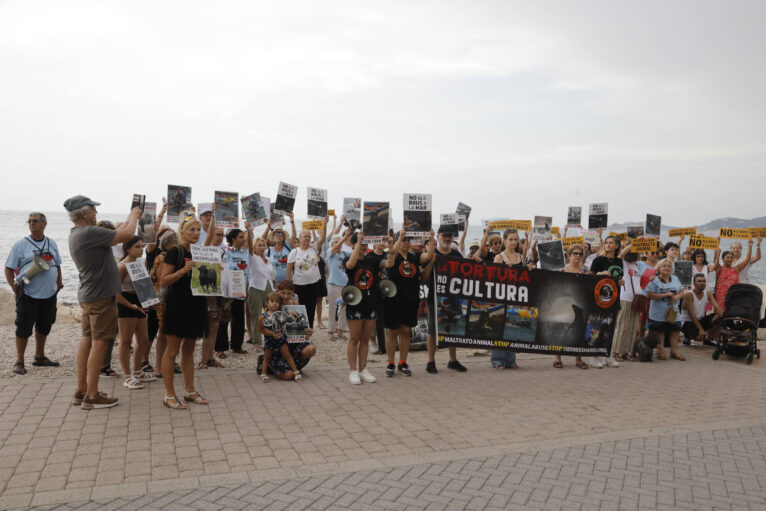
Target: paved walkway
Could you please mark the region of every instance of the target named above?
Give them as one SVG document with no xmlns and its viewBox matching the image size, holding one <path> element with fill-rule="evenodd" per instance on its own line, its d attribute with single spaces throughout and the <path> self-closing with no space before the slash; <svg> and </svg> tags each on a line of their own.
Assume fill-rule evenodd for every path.
<svg viewBox="0 0 766 511">
<path fill-rule="evenodd" d="M 166 507 L 170 509 L 307 508 L 483 508 L 609 509 L 613 508 L 766 509 L 766 394 L 760 390 L 766 380 L 763 364 L 748 366 L 731 360 L 712 361 L 707 350 L 687 348 L 688 362 L 629 363 L 618 369 L 579 371 L 570 360 L 562 371 L 552 368 L 549 357 L 520 356 L 520 371 L 492 371 L 485 357 L 468 363 L 469 373 L 460 374 L 441 368 L 435 377 L 416 366 L 413 378 L 398 377 L 356 387 L 348 385 L 344 367 L 307 368 L 305 381 L 261 383 L 250 370 L 211 370 L 199 375 L 198 386 L 212 404 L 174 412 L 161 406 L 163 390 L 159 381 L 146 390 L 132 392 L 111 381 L 122 403 L 113 409 L 85 412 L 68 404 L 73 388 L 72 378 L 0 380 L 0 508 L 9 508 L 117 508 Z"/>
</svg>

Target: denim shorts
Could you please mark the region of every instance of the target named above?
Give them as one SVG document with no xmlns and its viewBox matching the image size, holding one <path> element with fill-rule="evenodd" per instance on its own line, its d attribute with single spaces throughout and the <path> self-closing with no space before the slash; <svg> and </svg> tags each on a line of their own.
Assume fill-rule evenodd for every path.
<svg viewBox="0 0 766 511">
<path fill-rule="evenodd" d="M 649 331 L 664 332 L 670 333 L 672 332 L 681 331 L 682 323 L 681 321 L 671 322 L 649 320 Z"/>
</svg>

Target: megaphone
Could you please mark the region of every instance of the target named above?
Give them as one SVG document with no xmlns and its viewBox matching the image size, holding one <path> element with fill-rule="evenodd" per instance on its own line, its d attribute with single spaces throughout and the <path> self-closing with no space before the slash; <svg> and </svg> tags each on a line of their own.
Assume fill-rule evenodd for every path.
<svg viewBox="0 0 766 511">
<path fill-rule="evenodd" d="M 397 288 L 395 284 L 391 281 L 386 279 L 379 282 L 379 287 L 381 292 L 384 297 L 389 298 L 394 297 L 397 293 Z"/>
<path fill-rule="evenodd" d="M 15 283 L 18 285 L 22 283 L 25 284 L 30 284 L 31 278 L 40 273 L 50 269 L 50 264 L 45 259 L 38 255 L 34 255 L 32 263 L 27 268 L 24 272 L 20 272 L 15 279 Z"/>
<path fill-rule="evenodd" d="M 353 285 L 349 285 L 344 287 L 342 291 L 342 299 L 345 304 L 350 306 L 354 306 L 360 303 L 362 299 L 362 294 L 361 290 L 357 287 Z"/>
</svg>

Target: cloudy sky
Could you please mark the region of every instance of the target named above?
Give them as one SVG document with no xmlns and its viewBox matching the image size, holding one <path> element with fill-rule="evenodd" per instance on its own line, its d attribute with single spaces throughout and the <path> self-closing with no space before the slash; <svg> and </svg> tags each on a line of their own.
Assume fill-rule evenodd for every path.
<svg viewBox="0 0 766 511">
<path fill-rule="evenodd" d="M 158 201 L 169 183 L 191 185 L 195 202 L 210 200 L 214 189 L 274 196 L 279 180 L 299 185 L 297 215 L 305 214 L 306 185 L 329 189 L 330 207 L 340 207 L 344 195 L 391 201 L 396 221 L 401 221 L 402 192 L 432 192 L 435 214 L 453 212 L 458 200 L 474 206 L 473 218 L 553 216 L 555 225 L 563 223 L 567 206 L 609 201 L 610 221 L 642 220 L 647 211 L 674 225 L 698 224 L 721 216 L 751 217 L 765 215 L 766 161 L 766 67 L 764 63 L 766 3 L 759 1 L 678 1 L 401 2 L 53 1 L 0 1 L 0 169 L 4 180 L 3 209 L 60 210 L 64 198 L 81 192 L 103 202 L 102 211 L 116 212 L 127 209 L 133 192 Z"/>
</svg>

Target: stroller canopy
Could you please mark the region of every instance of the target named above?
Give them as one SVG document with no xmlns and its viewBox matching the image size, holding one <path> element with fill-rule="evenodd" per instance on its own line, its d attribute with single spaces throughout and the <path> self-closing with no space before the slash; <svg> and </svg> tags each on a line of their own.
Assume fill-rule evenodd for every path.
<svg viewBox="0 0 766 511">
<path fill-rule="evenodd" d="M 760 319 L 760 311 L 763 298 L 763 294 L 760 288 L 754 285 L 738 283 L 730 286 L 725 299 L 725 306 L 723 318 L 740 317 L 745 318 L 757 324 Z"/>
</svg>

